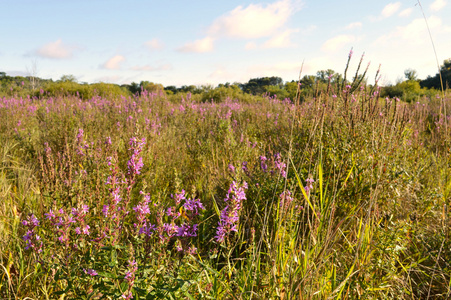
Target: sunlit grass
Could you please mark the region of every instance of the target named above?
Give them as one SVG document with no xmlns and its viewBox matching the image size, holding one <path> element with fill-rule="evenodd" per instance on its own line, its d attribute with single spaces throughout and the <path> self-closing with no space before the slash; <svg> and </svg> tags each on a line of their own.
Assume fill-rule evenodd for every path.
<svg viewBox="0 0 451 300">
<path fill-rule="evenodd" d="M 74 96 L 30 98 L 2 98 L 0 104 L 0 236 L 0 296 L 8 299 L 101 298 L 171 299 L 403 299 L 446 298 L 450 296 L 449 198 L 451 189 L 448 124 L 443 108 L 449 100 L 423 98 L 417 103 L 408 104 L 398 99 L 380 99 L 377 89 L 354 83 L 332 86 L 301 103 L 267 97 L 249 97 L 244 101 L 229 99 L 219 103 L 201 101 L 202 97 L 167 98 L 147 93 L 134 97 L 80 99 Z M 225 238 L 217 238 L 221 223 Z M 39 220 L 35 227 L 32 214 Z"/>
</svg>

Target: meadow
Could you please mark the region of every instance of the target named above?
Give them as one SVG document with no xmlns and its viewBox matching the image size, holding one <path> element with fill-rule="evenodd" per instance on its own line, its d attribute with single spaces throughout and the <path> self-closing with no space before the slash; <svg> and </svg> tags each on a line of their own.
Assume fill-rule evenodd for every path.
<svg viewBox="0 0 451 300">
<path fill-rule="evenodd" d="M 72 94 L 54 97 L 43 94 L 24 97 L 11 95 L 0 98 L 0 298 L 5 299 L 445 299 L 451 296 L 451 252 L 449 207 L 451 194 L 450 133 L 451 95 L 447 92 L 408 103 L 398 98 L 381 98 L 378 86 L 366 86 L 360 81 L 331 86 L 302 101 L 267 96 L 223 97 L 214 101 L 203 101 L 202 95 L 180 94 L 168 96 L 144 91 L 134 96 L 99 95 L 86 98 Z"/>
</svg>

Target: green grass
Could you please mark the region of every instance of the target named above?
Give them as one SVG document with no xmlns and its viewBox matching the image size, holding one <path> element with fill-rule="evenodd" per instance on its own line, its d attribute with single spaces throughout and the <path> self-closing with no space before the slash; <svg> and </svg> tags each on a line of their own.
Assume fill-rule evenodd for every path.
<svg viewBox="0 0 451 300">
<path fill-rule="evenodd" d="M 116 299 L 130 291 L 136 299 L 442 299 L 451 296 L 449 220 L 451 179 L 449 123 L 443 113 L 450 110 L 448 93 L 443 99 L 425 98 L 410 104 L 392 99 L 381 99 L 368 88 L 351 86 L 353 93 L 329 89 L 299 104 L 256 96 L 213 103 L 202 103 L 201 96 L 186 99 L 166 98 L 150 94 L 137 97 L 79 99 L 75 97 L 20 99 L 6 97 L 1 100 L 0 115 L 0 299 Z M 236 231 L 229 234 L 222 244 L 214 239 L 229 187 L 233 181 L 248 184 Z M 137 233 L 135 206 L 143 201 L 140 191 L 149 195 L 150 203 L 146 220 L 162 230 L 162 224 L 198 224 L 197 237 L 164 236 L 163 230 L 147 238 Z M 88 204 L 89 211 L 81 222 L 67 227 L 68 243 L 58 241 L 58 229 L 43 215 L 51 210 L 78 208 Z M 117 224 L 102 214 L 102 206 L 112 204 L 112 189 L 104 183 L 113 175 L 125 182 L 117 184 L 124 206 Z M 36 230 L 43 242 L 42 253 L 25 248 L 26 227 L 20 223 L 32 214 L 41 221 Z M 144 165 L 139 175 L 129 175 L 127 163 L 133 152 L 128 144 L 131 137 L 145 138 L 146 144 L 140 154 Z M 184 189 L 188 198 L 200 199 L 205 209 L 195 218 L 171 197 Z M 90 224 L 90 235 L 76 235 L 74 227 Z M 132 281 L 125 279 L 132 259 L 138 264 Z M 290 191 L 293 201 L 280 205 L 280 194 Z M 172 206 L 182 216 L 173 220 L 165 213 Z M 314 178 L 313 188 L 306 192 L 307 178 Z M 106 229 L 111 230 L 108 237 L 96 241 Z M 82 270 L 94 269 L 99 275 L 91 276 Z M 280 161 L 285 164 L 286 178 L 281 174 Z M 79 128 L 84 130 L 83 140 L 78 140 Z M 187 252 L 188 247 L 197 247 L 196 254 Z M 262 156 L 266 157 L 266 172 L 262 165 Z"/>
</svg>

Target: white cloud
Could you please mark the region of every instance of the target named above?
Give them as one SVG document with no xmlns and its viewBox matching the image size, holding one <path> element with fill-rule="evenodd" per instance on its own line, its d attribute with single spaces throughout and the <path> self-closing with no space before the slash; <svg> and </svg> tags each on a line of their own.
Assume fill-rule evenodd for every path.
<svg viewBox="0 0 451 300">
<path fill-rule="evenodd" d="M 159 50 L 164 48 L 164 44 L 158 39 L 154 38 L 154 39 L 148 41 L 143 44 L 150 50 Z"/>
<path fill-rule="evenodd" d="M 214 39 L 208 36 L 203 39 L 197 40 L 196 41 L 187 43 L 183 46 L 177 49 L 180 52 L 187 52 L 202 53 L 211 52 L 213 49 L 213 45 Z"/>
<path fill-rule="evenodd" d="M 138 66 L 132 66 L 130 69 L 134 71 L 163 71 L 170 70 L 173 68 L 171 64 L 165 64 L 156 66 L 152 66 L 147 64 L 148 65 Z"/>
<path fill-rule="evenodd" d="M 424 19 L 420 18 L 417 18 L 407 25 L 398 27 L 393 31 L 387 34 L 383 35 L 376 40 L 375 45 L 383 43 L 389 45 L 391 45 L 400 41 L 405 44 L 406 42 L 412 45 L 420 45 L 425 43 L 425 41 L 429 44 L 427 29 Z M 447 27 L 441 27 L 443 21 L 438 17 L 432 16 L 427 19 L 430 29 L 438 29 L 447 30 Z"/>
<path fill-rule="evenodd" d="M 293 46 L 293 44 L 290 39 L 291 35 L 294 33 L 299 32 L 299 29 L 288 29 L 280 33 L 275 35 L 264 43 L 263 46 L 265 48 L 285 48 Z"/>
<path fill-rule="evenodd" d="M 444 0 L 438 0 L 434 1 L 430 6 L 430 9 L 434 12 L 440 11 L 440 10 L 446 6 L 447 2 Z"/>
<path fill-rule="evenodd" d="M 321 50 L 325 52 L 333 52 L 338 50 L 347 45 L 348 45 L 353 42 L 356 41 L 356 37 L 352 35 L 339 35 L 335 37 L 328 40 L 322 45 Z"/>
<path fill-rule="evenodd" d="M 300 71 L 302 64 L 302 62 L 285 61 L 277 63 L 270 65 L 255 65 L 251 66 L 248 68 L 248 72 L 255 74 L 254 76 L 259 76 L 256 74 L 264 75 L 268 75 L 276 73 L 278 74 L 285 73 L 291 74 L 292 76 L 296 76 L 296 74 Z"/>
<path fill-rule="evenodd" d="M 349 24 L 344 28 L 349 29 L 360 28 L 362 27 L 362 23 L 360 22 L 354 22 Z"/>
<path fill-rule="evenodd" d="M 209 78 L 213 78 L 222 80 L 226 80 L 235 79 L 236 75 L 236 74 L 229 72 L 223 67 L 219 67 L 208 76 Z"/>
<path fill-rule="evenodd" d="M 58 39 L 57 41 L 49 43 L 43 46 L 36 51 L 36 55 L 47 58 L 58 59 L 70 58 L 73 54 L 73 47 L 70 47 L 63 44 L 61 39 Z"/>
<path fill-rule="evenodd" d="M 270 36 L 282 28 L 293 14 L 295 12 L 301 8 L 301 3 L 298 1 L 283 0 L 272 3 L 265 6 L 261 4 L 251 4 L 246 7 L 240 6 L 216 19 L 210 27 L 208 31 L 210 35 L 219 36 L 225 36 L 233 38 L 242 38 L 246 39 L 266 37 Z"/>
<path fill-rule="evenodd" d="M 381 13 L 381 15 L 383 18 L 387 18 L 391 16 L 397 12 L 401 6 L 401 2 L 396 2 L 394 3 L 390 3 L 385 6 Z"/>
<path fill-rule="evenodd" d="M 413 12 L 413 8 L 408 8 L 403 10 L 399 13 L 400 18 L 401 17 L 407 17 Z"/>
<path fill-rule="evenodd" d="M 100 67 L 111 70 L 116 70 L 120 68 L 120 64 L 125 60 L 125 57 L 121 55 L 115 55 L 115 56 L 111 58 Z"/>
</svg>

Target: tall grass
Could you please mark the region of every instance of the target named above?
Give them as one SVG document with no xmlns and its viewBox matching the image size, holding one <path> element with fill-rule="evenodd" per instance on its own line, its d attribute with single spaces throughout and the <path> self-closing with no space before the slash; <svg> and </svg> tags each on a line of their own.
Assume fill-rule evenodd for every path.
<svg viewBox="0 0 451 300">
<path fill-rule="evenodd" d="M 177 100 L 147 93 L 134 97 L 107 98 L 98 96 L 84 100 L 74 96 L 26 98 L 5 97 L 0 100 L 0 217 L 0 296 L 8 299 L 101 298 L 168 299 L 437 299 L 450 297 L 449 199 L 451 191 L 447 116 L 441 106 L 448 105 L 449 93 L 443 100 L 423 98 L 417 103 L 408 104 L 399 99 L 380 99 L 377 86 L 364 86 L 357 71 L 353 82 L 333 85 L 302 103 L 268 97 L 249 97 L 244 101 L 229 98 L 219 103 L 205 103 L 189 94 Z M 221 240 L 218 227 L 226 232 Z"/>
</svg>

